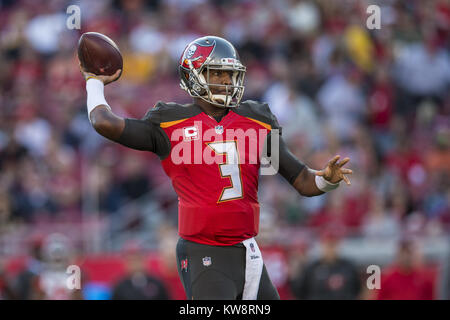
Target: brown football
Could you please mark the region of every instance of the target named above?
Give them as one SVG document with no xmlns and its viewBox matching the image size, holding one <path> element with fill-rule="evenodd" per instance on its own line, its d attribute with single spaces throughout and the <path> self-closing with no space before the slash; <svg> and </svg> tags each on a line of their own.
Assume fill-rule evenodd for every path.
<svg viewBox="0 0 450 320">
<path fill-rule="evenodd" d="M 119 69 L 123 70 L 123 59 L 118 47 L 110 38 L 100 33 L 94 32 L 85 32 L 80 38 L 78 44 L 78 58 L 84 70 L 97 75 L 112 75 Z"/>
</svg>

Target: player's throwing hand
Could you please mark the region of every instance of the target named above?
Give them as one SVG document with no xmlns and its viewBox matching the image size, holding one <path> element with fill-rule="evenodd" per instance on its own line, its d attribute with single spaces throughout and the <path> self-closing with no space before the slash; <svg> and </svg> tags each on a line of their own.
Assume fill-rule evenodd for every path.
<svg viewBox="0 0 450 320">
<path fill-rule="evenodd" d="M 99 80 L 103 82 L 104 85 L 106 85 L 117 80 L 120 76 L 122 71 L 123 70 L 119 69 L 115 72 L 115 74 L 109 76 L 105 75 L 96 75 L 92 73 L 86 72 L 82 67 L 80 63 L 80 70 L 83 76 L 86 81 L 90 78 L 94 78 Z"/>
<path fill-rule="evenodd" d="M 315 173 L 317 176 L 321 176 L 326 180 L 332 183 L 339 183 L 342 179 L 348 185 L 352 184 L 346 175 L 348 174 L 352 174 L 352 170 L 342 167 L 350 160 L 348 157 L 344 158 L 341 162 L 338 162 L 340 155 L 336 155 L 334 158 L 329 161 L 325 169 L 316 171 Z"/>
</svg>

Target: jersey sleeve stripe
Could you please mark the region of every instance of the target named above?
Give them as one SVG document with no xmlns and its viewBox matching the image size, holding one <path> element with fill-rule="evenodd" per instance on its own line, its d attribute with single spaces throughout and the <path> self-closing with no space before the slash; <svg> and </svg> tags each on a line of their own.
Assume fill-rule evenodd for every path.
<svg viewBox="0 0 450 320">
<path fill-rule="evenodd" d="M 246 118 L 255 122 L 269 130 L 273 129 L 272 128 L 272 126 L 271 125 L 257 120 L 249 117 L 246 117 Z"/>
<path fill-rule="evenodd" d="M 182 122 L 190 118 L 183 118 L 185 119 L 175 120 L 176 121 L 161 122 L 160 125 L 161 128 L 167 128 Z"/>
</svg>

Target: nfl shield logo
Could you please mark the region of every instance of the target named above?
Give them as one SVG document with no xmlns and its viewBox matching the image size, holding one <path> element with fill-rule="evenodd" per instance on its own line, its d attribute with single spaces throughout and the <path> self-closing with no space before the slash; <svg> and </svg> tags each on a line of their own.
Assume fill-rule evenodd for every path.
<svg viewBox="0 0 450 320">
<path fill-rule="evenodd" d="M 211 257 L 205 257 L 201 260 L 203 261 L 203 265 L 207 267 L 211 265 L 212 261 L 211 262 Z"/>
<path fill-rule="evenodd" d="M 224 130 L 223 127 L 224 126 L 219 125 L 215 127 L 215 132 L 218 134 L 222 134 Z"/>
</svg>

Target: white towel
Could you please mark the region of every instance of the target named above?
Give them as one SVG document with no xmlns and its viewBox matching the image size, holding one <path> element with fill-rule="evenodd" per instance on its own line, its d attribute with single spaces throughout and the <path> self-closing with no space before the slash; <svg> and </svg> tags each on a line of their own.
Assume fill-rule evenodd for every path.
<svg viewBox="0 0 450 320">
<path fill-rule="evenodd" d="M 262 255 L 258 246 L 254 238 L 250 238 L 242 242 L 246 248 L 246 258 L 245 281 L 242 300 L 256 300 L 259 288 L 260 281 L 263 267 L 263 262 Z"/>
</svg>

